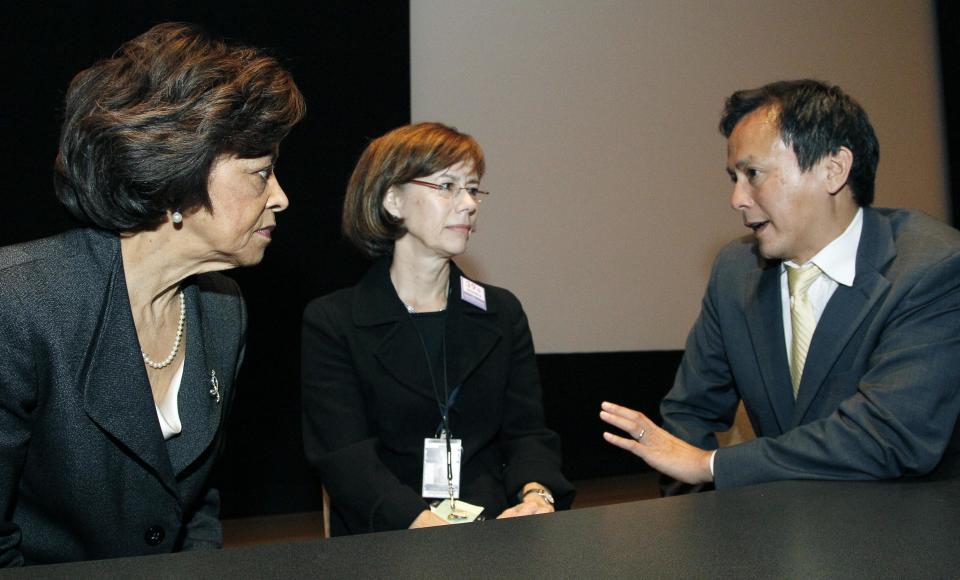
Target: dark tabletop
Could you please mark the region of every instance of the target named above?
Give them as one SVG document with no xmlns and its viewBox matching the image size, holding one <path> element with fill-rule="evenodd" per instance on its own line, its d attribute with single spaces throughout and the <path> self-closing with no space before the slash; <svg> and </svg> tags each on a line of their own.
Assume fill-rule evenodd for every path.
<svg viewBox="0 0 960 580">
<path fill-rule="evenodd" d="M 437 528 L 221 550 L 26 568 L 1 577 L 75 578 L 84 577 L 191 578 L 583 578 L 960 578 L 960 481 L 913 481 L 877 482 L 783 482 L 723 491 L 578 510 L 551 515 Z"/>
</svg>

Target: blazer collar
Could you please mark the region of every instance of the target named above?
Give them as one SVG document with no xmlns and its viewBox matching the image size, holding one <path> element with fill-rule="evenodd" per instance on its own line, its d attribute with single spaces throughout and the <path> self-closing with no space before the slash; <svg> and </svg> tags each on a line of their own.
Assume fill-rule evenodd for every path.
<svg viewBox="0 0 960 580">
<path fill-rule="evenodd" d="M 187 304 L 187 338 L 185 346 L 188 354 L 178 396 L 178 405 L 181 421 L 184 427 L 182 433 L 166 442 L 167 450 L 175 473 L 180 474 L 209 447 L 220 426 L 222 407 L 211 392 L 213 379 L 218 369 L 222 368 L 215 359 L 216 349 L 211 346 L 217 344 L 209 337 L 211 325 L 204 324 L 203 312 L 208 309 L 203 308 L 204 295 L 195 283 L 187 283 L 183 287 Z M 226 395 L 226 390 L 232 382 L 229 377 L 217 377 L 217 383 L 221 401 Z"/>
<path fill-rule="evenodd" d="M 784 342 L 784 332 L 781 313 L 781 302 L 779 274 L 779 262 L 769 262 L 759 259 L 760 266 L 748 276 L 745 312 L 753 348 L 770 406 L 773 410 L 781 432 L 785 432 L 791 423 L 794 411 L 794 402 L 792 394 L 788 363 Z"/>
<path fill-rule="evenodd" d="M 372 326 L 407 318 L 405 306 L 398 296 L 390 278 L 389 271 L 392 260 L 390 256 L 378 258 L 357 285 L 357 298 L 354 302 L 353 313 L 354 322 L 359 326 Z M 454 262 L 450 260 L 450 290 L 448 298 L 448 311 L 454 308 L 465 308 L 465 312 L 479 314 L 479 313 L 492 314 L 496 312 L 497 305 L 488 301 L 486 311 L 466 302 L 461 299 L 461 276 L 465 276 L 462 271 Z"/>
<path fill-rule="evenodd" d="M 103 277 L 108 280 L 100 310 L 94 313 L 92 342 L 78 376 L 78 383 L 82 391 L 86 413 L 97 424 L 142 461 L 171 492 L 176 493 L 176 476 L 200 456 L 210 444 L 219 428 L 222 408 L 209 393 L 211 386 L 210 370 L 219 369 L 208 327 L 203 321 L 204 297 L 195 283 L 188 281 L 183 285 L 187 306 L 186 359 L 177 406 L 184 426 L 183 432 L 168 442 L 164 441 L 156 418 L 156 410 L 142 358 L 131 311 L 118 239 L 114 237 L 102 251 L 112 252 L 114 257 Z"/>
<path fill-rule="evenodd" d="M 891 284 L 884 274 L 888 265 L 896 257 L 896 249 L 890 224 L 878 211 L 865 207 L 863 217 L 863 229 L 857 255 L 857 273 L 852 287 L 839 286 L 827 304 L 813 335 L 798 394 L 793 421 L 794 426 L 801 423 L 817 393 L 850 339 L 861 325 L 878 300 L 887 292 Z"/>
<path fill-rule="evenodd" d="M 490 292 L 486 296 L 486 311 L 461 298 L 461 280 L 464 274 L 451 260 L 450 295 L 448 299 L 448 315 L 446 329 L 447 335 L 449 376 L 453 386 L 462 385 L 502 338 L 502 332 L 496 323 L 498 310 L 498 305 Z"/>
<path fill-rule="evenodd" d="M 114 258 L 110 270 L 104 277 L 108 280 L 100 312 L 95 314 L 95 327 L 91 344 L 79 373 L 78 384 L 82 390 L 85 408 L 89 417 L 120 444 L 142 461 L 171 492 L 176 494 L 176 481 L 165 447 L 159 424 L 155 418 L 156 410 L 142 358 L 131 311 L 123 270 L 118 237 L 113 243 Z"/>
<path fill-rule="evenodd" d="M 769 400 L 782 432 L 802 423 L 817 393 L 845 347 L 876 302 L 883 296 L 890 284 L 883 274 L 888 264 L 897 255 L 889 223 L 875 209 L 865 208 L 863 215 L 863 228 L 857 253 L 856 276 L 852 287 L 838 286 L 825 309 L 813 335 L 796 402 L 792 397 L 782 318 L 779 273 L 779 261 L 759 260 L 760 266 L 748 279 L 746 315 L 754 350 Z"/>
<path fill-rule="evenodd" d="M 397 294 L 389 277 L 390 257 L 376 261 L 358 285 L 353 310 L 354 323 L 359 327 L 366 327 L 376 338 L 375 355 L 388 373 L 411 390 L 431 399 L 435 398 L 433 386 L 425 361 L 425 354 L 411 317 Z M 451 390 L 464 383 L 503 336 L 495 322 L 498 305 L 488 293 L 486 311 L 461 299 L 461 277 L 463 273 L 456 264 L 450 261 L 450 293 L 448 299 L 445 332 L 448 386 Z"/>
</svg>

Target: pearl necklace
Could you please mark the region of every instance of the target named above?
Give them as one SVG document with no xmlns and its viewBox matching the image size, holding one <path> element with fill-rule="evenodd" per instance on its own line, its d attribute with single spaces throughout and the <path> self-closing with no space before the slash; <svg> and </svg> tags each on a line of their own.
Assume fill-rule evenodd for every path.
<svg viewBox="0 0 960 580">
<path fill-rule="evenodd" d="M 165 359 L 159 362 L 154 361 L 141 349 L 141 353 L 144 363 L 155 369 L 161 369 L 171 364 L 178 352 L 185 324 L 185 298 L 182 289 L 179 293 L 180 309 L 180 314 L 178 323 L 178 327 L 174 343 L 171 351 Z"/>
</svg>

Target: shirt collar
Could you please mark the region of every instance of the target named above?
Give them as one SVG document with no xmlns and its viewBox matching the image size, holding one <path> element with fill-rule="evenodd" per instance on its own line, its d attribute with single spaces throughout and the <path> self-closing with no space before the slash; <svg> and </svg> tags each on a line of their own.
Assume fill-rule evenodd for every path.
<svg viewBox="0 0 960 580">
<path fill-rule="evenodd" d="M 863 226 L 863 209 L 859 208 L 853 219 L 844 232 L 814 256 L 808 263 L 813 263 L 825 274 L 834 281 L 848 287 L 852 286 L 855 278 L 857 253 Z M 799 265 L 791 261 L 783 263 L 792 267 L 796 267 Z"/>
</svg>

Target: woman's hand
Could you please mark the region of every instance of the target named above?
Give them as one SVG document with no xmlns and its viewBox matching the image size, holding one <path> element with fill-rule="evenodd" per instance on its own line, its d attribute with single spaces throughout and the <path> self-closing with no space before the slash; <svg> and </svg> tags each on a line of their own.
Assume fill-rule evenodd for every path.
<svg viewBox="0 0 960 580">
<path fill-rule="evenodd" d="M 501 519 L 549 513 L 555 512 L 554 506 L 539 495 L 535 493 L 525 494 L 520 503 L 503 511 L 496 519 Z M 523 489 L 524 493 L 531 489 L 545 489 L 545 486 L 535 482 L 532 482 L 525 485 Z"/>
<path fill-rule="evenodd" d="M 412 529 L 451 525 L 450 523 L 437 516 L 428 509 L 421 512 L 417 517 L 410 525 L 408 529 Z"/>
<path fill-rule="evenodd" d="M 700 449 L 685 442 L 662 429 L 642 413 L 608 402 L 602 402 L 600 418 L 605 422 L 621 429 L 629 434 L 632 438 L 626 438 L 607 432 L 603 434 L 605 441 L 635 454 L 656 470 L 670 477 L 685 483 L 696 484 L 713 481 L 713 476 L 710 470 L 710 459 L 712 452 Z"/>
</svg>

